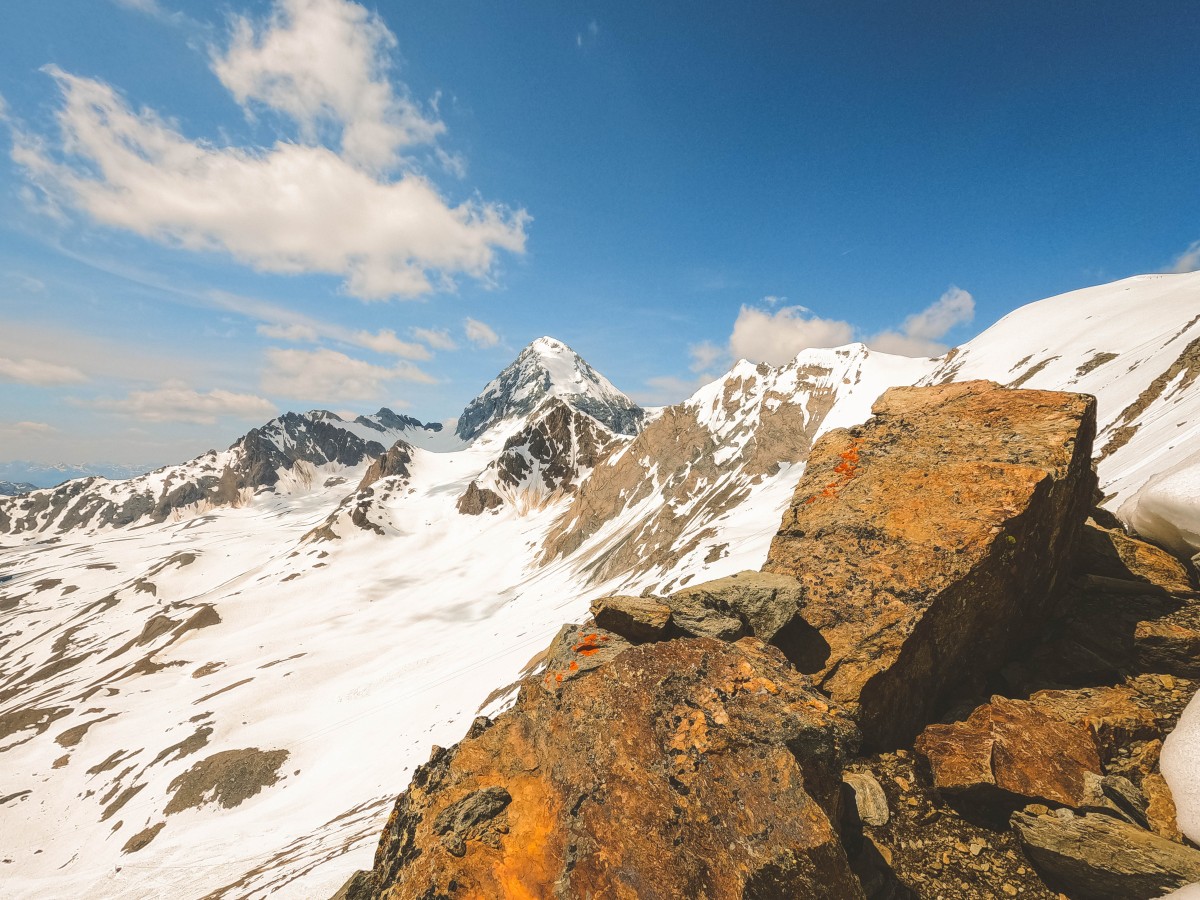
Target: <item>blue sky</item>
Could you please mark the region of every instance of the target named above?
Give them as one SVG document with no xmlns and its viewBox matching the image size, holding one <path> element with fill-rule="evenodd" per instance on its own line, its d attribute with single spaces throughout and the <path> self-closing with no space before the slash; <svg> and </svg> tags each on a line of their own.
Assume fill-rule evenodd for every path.
<svg viewBox="0 0 1200 900">
<path fill-rule="evenodd" d="M 1188 3 L 727 3 L 429 2 L 101 0 L 7 0 L 0 16 L 0 457 L 168 463 L 228 442 L 281 409 L 371 411 L 384 404 L 426 420 L 451 418 L 528 340 L 547 333 L 566 341 L 639 401 L 675 402 L 741 355 L 778 362 L 806 346 L 861 340 L 889 352 L 940 353 L 1030 300 L 1138 273 L 1200 267 L 1200 106 L 1199 23 Z"/>
</svg>

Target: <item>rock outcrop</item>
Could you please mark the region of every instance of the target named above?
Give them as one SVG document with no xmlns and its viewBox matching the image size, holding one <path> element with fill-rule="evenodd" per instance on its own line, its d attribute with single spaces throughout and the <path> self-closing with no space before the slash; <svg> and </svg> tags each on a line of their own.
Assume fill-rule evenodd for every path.
<svg viewBox="0 0 1200 900">
<path fill-rule="evenodd" d="M 1054 614 L 1053 589 L 1070 570 L 1071 553 L 1096 485 L 1090 457 L 1095 427 L 1095 399 L 1061 392 L 1007 390 L 989 382 L 970 382 L 927 388 L 892 388 L 875 403 L 875 417 L 855 429 L 830 432 L 816 445 L 763 569 L 799 578 L 805 590 L 803 616 L 829 647 L 823 658 L 811 660 L 810 672 L 835 701 L 854 709 L 866 742 L 875 747 L 896 746 L 908 740 L 971 681 L 996 670 Z"/>
<path fill-rule="evenodd" d="M 413 460 L 413 446 L 402 440 L 397 440 L 388 451 L 375 459 L 368 468 L 358 486 L 358 490 L 363 490 L 382 478 L 396 476 L 411 477 L 411 468 Z"/>
<path fill-rule="evenodd" d="M 855 742 L 853 725 L 833 714 L 778 652 L 751 638 L 732 644 L 705 639 L 683 639 L 625 649 L 607 663 L 588 671 L 526 682 L 515 707 L 492 723 L 481 721 L 456 748 L 436 751 L 398 802 L 378 847 L 369 898 L 499 897 L 758 898 L 800 896 L 863 897 L 833 823 L 838 821 L 841 763 Z M 605 635 L 575 644 L 581 662 Z"/>
</svg>

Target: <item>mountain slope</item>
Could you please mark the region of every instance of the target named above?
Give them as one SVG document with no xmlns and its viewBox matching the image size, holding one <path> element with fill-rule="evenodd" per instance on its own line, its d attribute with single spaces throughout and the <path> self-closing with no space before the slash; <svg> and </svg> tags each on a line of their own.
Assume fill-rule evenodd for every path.
<svg viewBox="0 0 1200 900">
<path fill-rule="evenodd" d="M 224 450 L 126 482 L 82 481 L 14 500 L 0 501 L 0 756 L 6 777 L 0 804 L 0 832 L 6 840 L 5 896 L 328 897 L 354 868 L 366 868 L 386 811 L 431 744 L 453 744 L 480 709 L 493 711 L 512 699 L 506 691 L 564 622 L 580 620 L 598 594 L 671 588 L 761 566 L 814 439 L 830 429 L 862 422 L 885 387 L 927 380 L 982 378 L 1099 393 L 1103 446 L 1124 428 L 1139 427 L 1100 462 L 1114 504 L 1182 450 L 1162 435 L 1200 423 L 1187 348 L 1200 334 L 1188 319 L 1200 312 L 1200 283 L 1191 275 L 1091 289 L 1096 314 L 1056 297 L 1019 311 L 945 360 L 913 360 L 876 353 L 860 345 L 804 352 L 786 367 L 741 364 L 682 403 L 648 416 L 558 342 L 536 341 L 467 408 L 455 435 L 386 411 L 349 421 L 321 412 L 281 416 Z M 459 504 L 473 485 L 501 502 L 466 516 Z M 1155 397 L 1121 420 L 1148 389 Z M 230 502 L 213 502 L 228 483 Z"/>
</svg>

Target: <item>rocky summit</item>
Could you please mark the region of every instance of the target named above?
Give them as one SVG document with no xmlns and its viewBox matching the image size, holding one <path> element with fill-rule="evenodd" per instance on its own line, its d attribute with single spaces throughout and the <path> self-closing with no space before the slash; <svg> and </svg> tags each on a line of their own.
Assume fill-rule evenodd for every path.
<svg viewBox="0 0 1200 900">
<path fill-rule="evenodd" d="M 1090 461 L 1095 409 L 1090 397 L 977 383 L 889 390 L 864 426 L 829 433 L 817 444 L 764 567 L 661 595 L 599 597 L 591 603 L 592 620 L 568 627 L 532 662 L 511 707 L 494 718 L 479 718 L 459 745 L 435 751 L 396 803 L 370 869 L 356 873 L 337 895 L 343 900 L 528 897 L 702 898 L 1151 897 L 1200 877 L 1200 852 L 1182 842 L 1157 754 L 1195 685 L 1182 674 L 1140 674 L 1154 668 L 1178 670 L 1176 655 L 1126 653 L 1122 675 L 1040 664 L 1095 594 L 1171 598 L 1126 627 L 1137 632 L 1198 602 L 1189 573 L 1163 552 L 1088 518 L 1095 487 Z"/>
</svg>

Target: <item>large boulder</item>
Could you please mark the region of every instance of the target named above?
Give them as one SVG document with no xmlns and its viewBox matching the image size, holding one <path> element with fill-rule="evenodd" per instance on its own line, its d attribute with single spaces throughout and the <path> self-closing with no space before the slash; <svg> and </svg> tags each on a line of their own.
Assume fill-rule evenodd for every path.
<svg viewBox="0 0 1200 900">
<path fill-rule="evenodd" d="M 711 639 L 680 639 L 611 651 L 622 642 L 599 632 L 563 632 L 548 664 L 563 671 L 535 675 L 524 684 L 514 707 L 491 723 L 480 721 L 456 748 L 436 751 L 397 803 L 378 847 L 369 896 L 390 898 L 473 897 L 753 898 L 793 896 L 863 897 L 832 823 L 840 820 L 841 763 L 856 741 L 854 725 L 836 715 L 776 650 L 751 637 L 731 644 Z M 591 668 L 592 661 L 607 654 L 609 661 Z"/>
<path fill-rule="evenodd" d="M 868 747 L 899 746 L 945 708 L 953 694 L 999 668 L 1055 614 L 1054 587 L 1069 573 L 1074 547 L 1097 484 L 1090 460 L 1095 428 L 1095 398 L 1071 393 L 1009 389 L 979 381 L 919 388 L 891 388 L 875 403 L 873 419 L 853 429 L 829 432 L 814 448 L 763 570 L 799 578 L 804 590 L 803 618 L 819 635 L 800 664 L 836 702 L 855 712 Z"/>
</svg>

